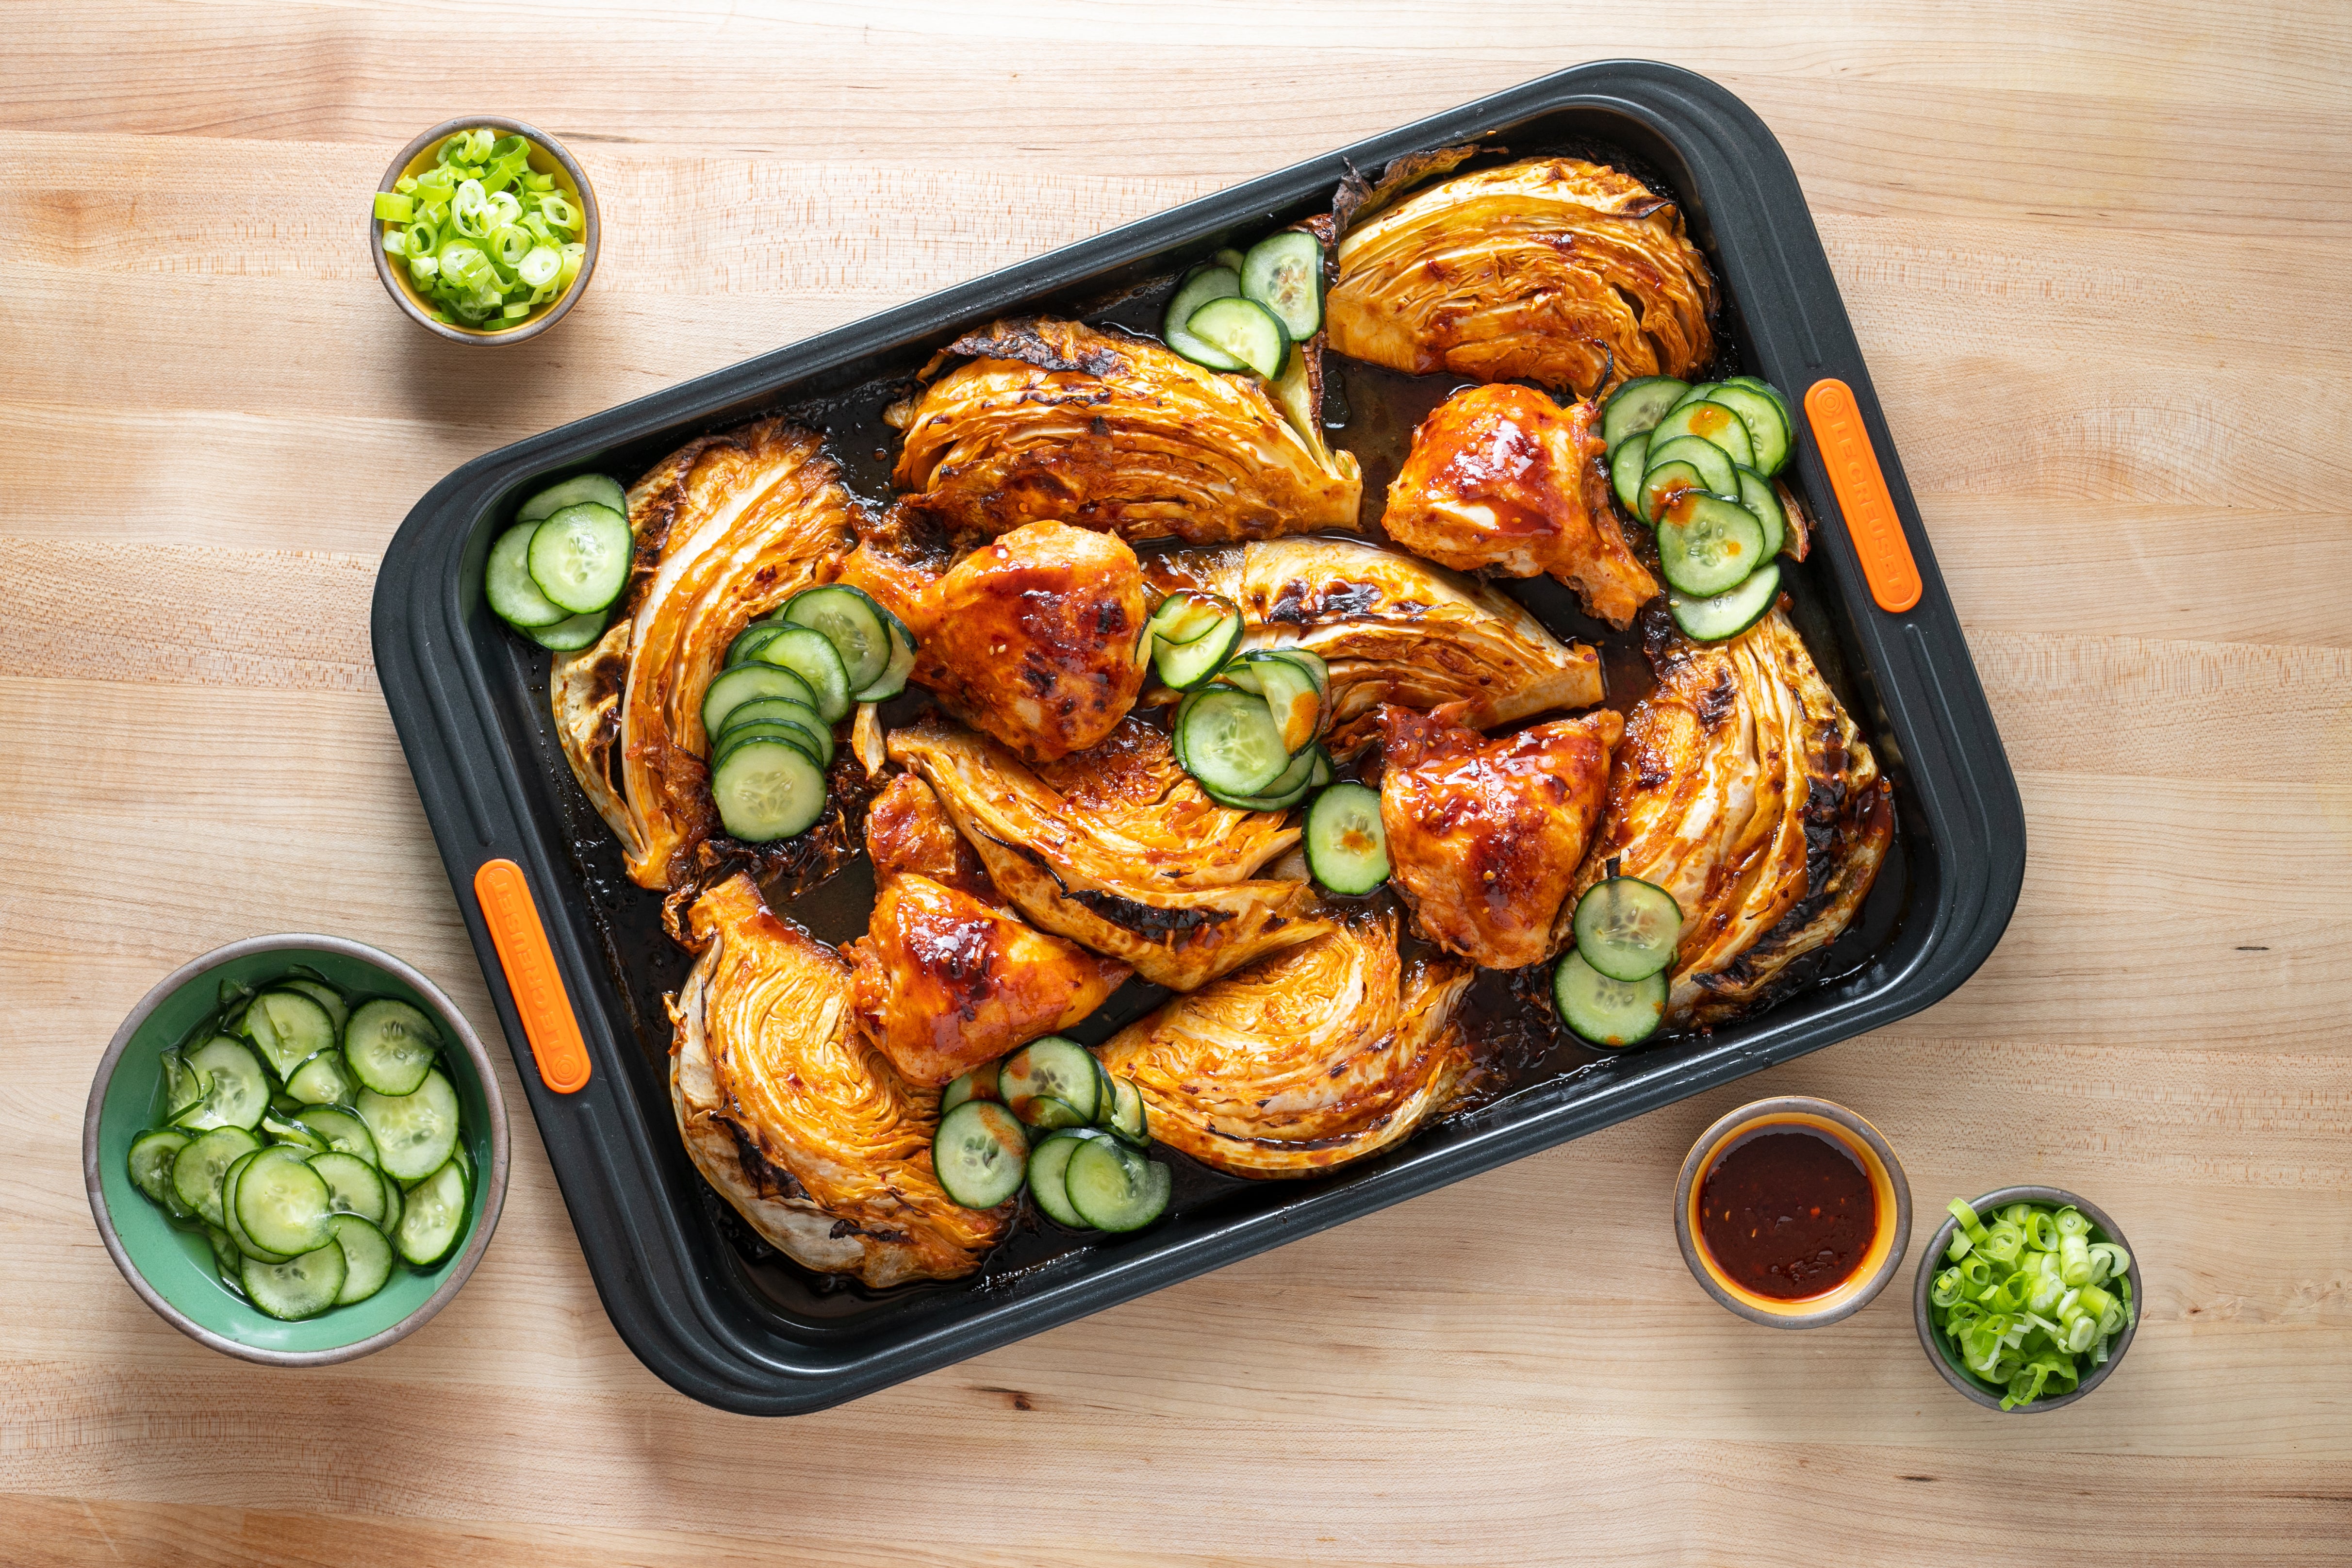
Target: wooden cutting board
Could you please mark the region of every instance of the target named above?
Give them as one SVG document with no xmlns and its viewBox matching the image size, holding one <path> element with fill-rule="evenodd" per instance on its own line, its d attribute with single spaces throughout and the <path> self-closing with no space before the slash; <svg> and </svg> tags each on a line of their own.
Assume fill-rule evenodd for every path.
<svg viewBox="0 0 2352 1568">
<path fill-rule="evenodd" d="M 1972 1559 L 2045 1545 L 2120 1563 L 2282 1563 L 2352 1556 L 2352 490 L 2345 241 L 2352 227 L 2352 40 L 2339 5 L 1801 5 L 1682 11 L 1545 3 L 1326 5 L 589 5 L 563 18 L 509 6 L 50 3 L 13 18 L 0 64 L 0 783 L 17 847 L 0 894 L 0 1558 L 25 1563 L 1791 1563 Z M 89 1068 L 121 1015 L 172 965 L 242 934 L 309 928 L 367 939 L 417 963 L 484 1025 L 494 1016 L 375 683 L 366 629 L 374 563 L 411 503 L 459 461 L 518 437 L 1581 58 L 1668 58 L 1717 76 L 1773 125 L 1802 177 L 2011 752 L 2032 836 L 2027 885 L 2005 943 L 1958 995 L 1901 1026 L 824 1415 L 767 1424 L 693 1405 L 641 1368 L 605 1321 L 527 1116 L 504 1223 L 467 1290 L 409 1342 L 344 1369 L 274 1373 L 214 1356 L 155 1320 L 117 1278 L 90 1226 L 76 1155 Z M 1839 1330 L 1783 1336 L 1728 1317 L 1687 1278 L 1667 1222 L 1675 1168 L 1698 1129 L 1743 1098 L 1824 1093 L 1868 1114 L 1899 1148 L 1922 1210 L 2012 1180 L 2071 1185 L 2115 1213 L 2147 1266 L 2146 1320 L 2130 1361 L 2093 1401 L 2045 1417 L 1996 1417 L 1948 1392 L 1919 1353 L 1901 1287 Z M 565 137 L 599 187 L 609 237 L 593 290 L 564 324 L 526 348 L 483 353 L 438 342 L 394 313 L 368 265 L 365 191 L 416 130 L 471 110 L 513 113 Z"/>
</svg>

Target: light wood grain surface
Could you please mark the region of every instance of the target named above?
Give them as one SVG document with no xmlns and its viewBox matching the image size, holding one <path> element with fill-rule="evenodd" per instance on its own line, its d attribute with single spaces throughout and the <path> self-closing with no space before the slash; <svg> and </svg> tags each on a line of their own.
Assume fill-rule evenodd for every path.
<svg viewBox="0 0 2352 1568">
<path fill-rule="evenodd" d="M 573 7 L 44 2 L 0 25 L 0 785 L 12 844 L 0 906 L 0 1560 L 12 1563 L 1787 1563 L 2009 1560 L 2049 1550 L 2118 1564 L 2352 1561 L 2352 11 L 2329 2 L 1662 7 L 1533 3 L 740 5 L 659 0 Z M 503 1226 L 468 1289 L 412 1340 L 344 1369 L 273 1373 L 213 1355 L 154 1319 L 117 1277 L 91 1226 L 76 1158 L 89 1069 L 121 1015 L 172 965 L 243 934 L 309 928 L 370 940 L 419 964 L 483 1025 L 495 1018 L 372 672 L 366 626 L 374 564 L 412 501 L 457 462 L 523 436 L 1568 63 L 1627 55 L 1675 59 L 1725 81 L 1774 127 L 1803 181 L 2011 752 L 2032 834 L 2024 895 L 2000 951 L 1954 998 L 1896 1026 L 827 1415 L 768 1423 L 699 1408 L 645 1372 L 606 1323 L 527 1114 Z M 2132 1358 L 2093 1401 L 2052 1415 L 1997 1418 L 1948 1392 L 1918 1352 L 1903 1287 L 1833 1331 L 1782 1335 L 1730 1318 L 1687 1278 L 1667 1223 L 1674 1171 L 1698 1128 L 1743 1098 L 1822 1092 L 1870 1115 L 1899 1148 L 1921 1205 L 2028 1179 L 2074 1186 L 2113 1210 L 2142 1254 L 2148 1296 Z M 552 334 L 493 354 L 436 342 L 394 311 L 367 262 L 364 192 L 420 127 L 473 110 L 513 113 L 565 137 L 599 187 L 608 238 L 594 289 Z"/>
</svg>

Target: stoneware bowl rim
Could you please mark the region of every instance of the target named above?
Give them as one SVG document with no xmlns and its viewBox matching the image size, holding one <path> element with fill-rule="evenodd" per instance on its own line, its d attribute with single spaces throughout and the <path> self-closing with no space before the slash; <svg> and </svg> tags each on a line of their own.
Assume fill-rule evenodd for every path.
<svg viewBox="0 0 2352 1568">
<path fill-rule="evenodd" d="M 509 1173 L 510 1149 L 507 1113 L 491 1059 L 476 1033 L 447 995 L 421 973 L 388 952 L 349 939 L 314 933 L 282 933 L 243 938 L 184 963 L 151 988 L 117 1030 L 97 1067 L 85 1117 L 81 1159 L 89 1197 L 101 1239 L 121 1274 L 150 1308 L 181 1331 L 214 1350 L 263 1365 L 317 1366 L 353 1361 L 397 1342 L 435 1316 L 461 1289 L 484 1254 L 500 1215 Z M 465 1051 L 487 1105 L 490 1154 L 481 1214 L 463 1250 L 432 1296 L 397 1322 L 358 1342 L 321 1350 L 287 1351 L 250 1345 L 194 1322 L 159 1292 L 131 1259 L 114 1225 L 105 1195 L 100 1167 L 100 1131 L 108 1089 L 122 1056 L 146 1020 L 183 988 L 217 968 L 249 955 L 289 950 L 323 951 L 380 969 L 425 998 Z"/>
<path fill-rule="evenodd" d="M 530 340 L 555 325 L 584 293 L 598 260 L 601 244 L 601 217 L 595 194 L 584 170 L 560 142 L 529 123 L 499 115 L 478 114 L 451 119 L 424 132 L 400 151 L 380 182 L 376 194 L 390 193 L 409 165 L 425 149 L 457 132 L 481 126 L 524 136 L 555 159 L 573 180 L 586 217 L 583 238 L 585 248 L 575 279 L 545 314 L 515 329 L 492 332 L 469 330 L 435 320 L 425 312 L 392 272 L 391 259 L 383 249 L 382 224 L 370 216 L 370 244 L 377 277 L 398 306 L 413 321 L 445 339 L 472 345 L 502 345 Z"/>
<path fill-rule="evenodd" d="M 1850 1317 L 1875 1300 L 1898 1270 L 1907 1249 L 1912 1220 L 1912 1202 L 1906 1177 L 1890 1144 L 1871 1122 L 1844 1106 L 1814 1096 L 1787 1095 L 1749 1102 L 1718 1118 L 1695 1141 L 1680 1170 L 1675 1193 L 1675 1221 L 1677 1243 L 1689 1271 L 1709 1296 L 1727 1310 L 1747 1321 L 1775 1329 L 1799 1330 L 1827 1326 Z M 1702 1176 L 1701 1163 L 1724 1139 L 1748 1124 L 1790 1112 L 1811 1114 L 1831 1121 L 1865 1146 L 1882 1163 L 1895 1196 L 1895 1224 L 1887 1254 L 1859 1286 L 1839 1286 L 1836 1301 L 1813 1310 L 1776 1313 L 1759 1309 L 1725 1289 L 1703 1257 L 1689 1222 L 1691 1193 Z"/>
<path fill-rule="evenodd" d="M 1978 1404 L 2003 1415 L 2034 1413 L 2059 1408 L 2081 1399 L 2095 1390 L 2119 1364 L 2136 1335 L 2138 1314 L 2146 1300 L 2138 1253 L 2103 1209 L 2073 1193 L 2048 1185 L 2026 1184 L 1999 1188 L 1969 1202 L 1979 1214 L 2018 1201 L 2076 1206 L 2112 1243 L 2123 1247 L 2133 1259 L 2126 1272 L 2132 1287 L 2134 1310 L 2124 1330 L 2114 1339 L 2107 1362 L 2091 1371 L 2073 1391 L 2053 1399 L 2039 1399 L 2001 1411 L 2001 1394 L 1957 1368 L 1944 1350 L 1932 1324 L 1929 1294 L 1937 1266 L 1956 1230 L 1958 1219 L 1948 1215 L 1932 1237 L 1920 1263 L 1914 1289 L 1914 1324 L 1927 1359 L 1953 1388 Z"/>
</svg>

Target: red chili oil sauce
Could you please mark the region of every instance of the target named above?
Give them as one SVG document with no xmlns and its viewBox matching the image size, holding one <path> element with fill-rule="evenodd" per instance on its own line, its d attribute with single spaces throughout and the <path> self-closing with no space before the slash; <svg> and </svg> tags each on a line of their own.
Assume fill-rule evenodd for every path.
<svg viewBox="0 0 2352 1568">
<path fill-rule="evenodd" d="M 1869 1176 L 1855 1155 L 1839 1139 L 1801 1125 L 1775 1124 L 1738 1141 L 1706 1173 L 1701 1189 L 1700 1233 L 1704 1247 L 1728 1278 L 1758 1295 L 1782 1300 L 1817 1297 L 1839 1287 L 1854 1272 L 1871 1245 L 1876 1227 L 1876 1199 Z"/>
</svg>

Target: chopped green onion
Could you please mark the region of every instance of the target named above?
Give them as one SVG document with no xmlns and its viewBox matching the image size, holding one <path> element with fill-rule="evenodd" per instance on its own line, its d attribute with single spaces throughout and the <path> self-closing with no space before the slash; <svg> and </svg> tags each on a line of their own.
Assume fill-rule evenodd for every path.
<svg viewBox="0 0 2352 1568">
<path fill-rule="evenodd" d="M 530 307 L 527 302 L 516 302 L 507 304 L 502 308 L 501 314 L 506 320 L 519 320 L 529 312 Z"/>
<path fill-rule="evenodd" d="M 409 195 L 394 192 L 381 192 L 374 196 L 373 214 L 375 219 L 404 223 L 411 217 L 414 205 Z"/>
<path fill-rule="evenodd" d="M 2024 1203 L 2004 1205 L 1987 1221 L 1962 1201 L 1950 1205 L 1956 1226 L 1946 1256 L 1951 1264 L 1934 1276 L 1929 1290 L 1930 1320 L 1963 1368 L 2001 1394 L 2004 1410 L 2074 1391 L 2088 1370 L 2112 1359 L 2114 1337 L 2137 1321 L 2128 1273 L 2131 1257 L 2113 1241 L 2093 1240 L 2096 1229 L 2078 1209 Z"/>
<path fill-rule="evenodd" d="M 539 245 L 530 248 L 514 265 L 521 281 L 536 289 L 553 283 L 562 267 L 561 252 L 552 247 Z"/>
<path fill-rule="evenodd" d="M 1930 1303 L 1938 1308 L 1949 1308 L 1959 1299 L 1961 1281 L 1958 1268 L 1948 1268 L 1936 1276 L 1930 1289 Z"/>
<path fill-rule="evenodd" d="M 2085 1240 L 2080 1233 L 2063 1234 L 2058 1253 L 2063 1278 L 2071 1288 L 2092 1284 L 2092 1268 Z"/>
<path fill-rule="evenodd" d="M 406 252 L 406 230 L 395 228 L 385 232 L 382 237 L 383 249 L 388 256 L 404 256 Z"/>
<path fill-rule="evenodd" d="M 2070 1205 L 2055 1210 L 2053 1222 L 2062 1239 L 2068 1237 L 2086 1237 L 2091 1227 L 2090 1221 L 2077 1209 Z"/>
<path fill-rule="evenodd" d="M 557 174 L 532 168 L 533 145 L 520 133 L 499 134 L 477 127 L 445 138 L 434 150 L 431 164 L 394 182 L 394 190 L 375 194 L 373 216 L 383 225 L 385 254 L 402 258 L 430 316 L 496 329 L 516 324 L 562 295 L 576 280 L 585 260 L 583 209 L 564 189 Z"/>
</svg>

